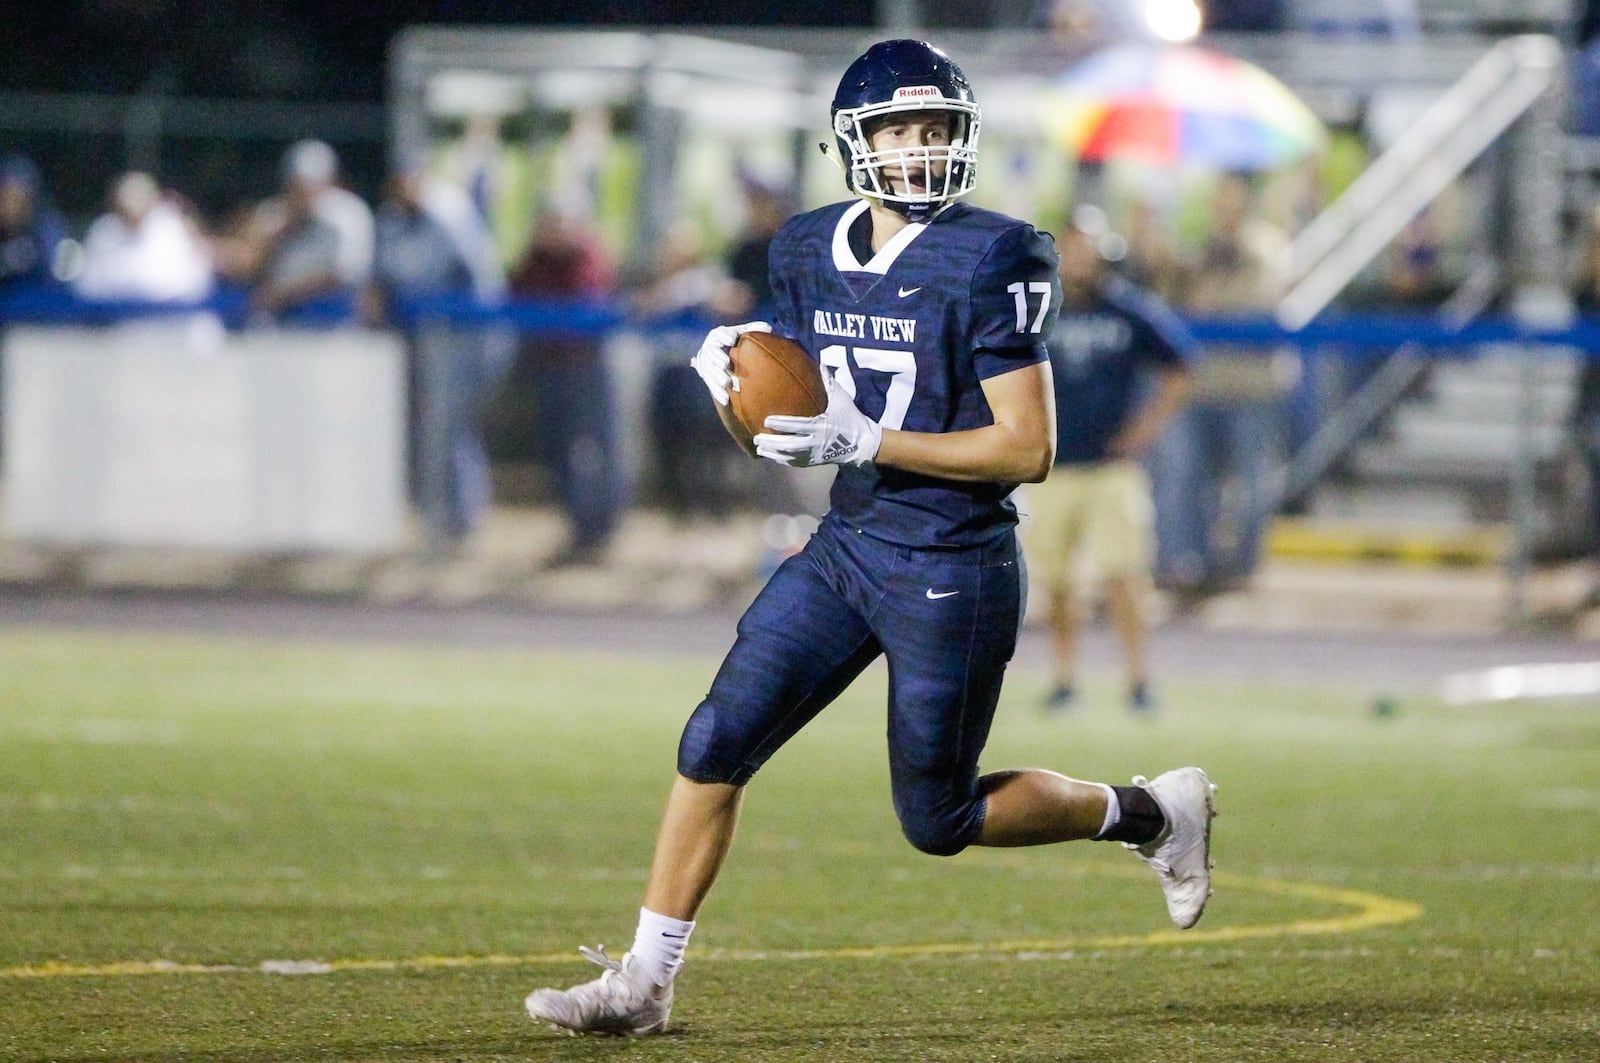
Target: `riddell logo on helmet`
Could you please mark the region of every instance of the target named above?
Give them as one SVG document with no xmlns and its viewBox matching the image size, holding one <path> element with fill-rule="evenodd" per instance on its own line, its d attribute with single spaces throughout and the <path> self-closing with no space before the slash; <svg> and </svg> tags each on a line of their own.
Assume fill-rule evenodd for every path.
<svg viewBox="0 0 1600 1063">
<path fill-rule="evenodd" d="M 943 98 L 943 94 L 937 86 L 926 85 L 928 86 L 911 86 L 897 88 L 894 93 L 892 99 L 897 100 L 934 98 Z"/>
</svg>

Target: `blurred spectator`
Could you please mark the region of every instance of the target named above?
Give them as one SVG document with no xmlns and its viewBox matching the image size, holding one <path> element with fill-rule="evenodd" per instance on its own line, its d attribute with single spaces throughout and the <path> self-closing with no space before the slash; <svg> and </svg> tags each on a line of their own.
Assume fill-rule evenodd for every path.
<svg viewBox="0 0 1600 1063">
<path fill-rule="evenodd" d="M 302 189 L 294 188 L 283 199 L 283 214 L 266 243 L 260 266 L 251 278 L 254 283 L 251 300 L 254 309 L 267 317 L 285 321 L 295 320 L 304 312 L 349 292 L 338 278 L 338 231 L 317 213 L 312 202 Z"/>
<path fill-rule="evenodd" d="M 1576 393 L 1570 418 L 1574 444 L 1586 470 L 1588 481 L 1590 526 L 1584 530 L 1583 543 L 1589 557 L 1592 584 L 1583 602 L 1584 609 L 1600 606 L 1600 351 L 1588 350 L 1583 352 Z M 1578 313 L 1590 319 L 1600 315 L 1600 204 L 1595 204 L 1587 222 L 1579 275 L 1576 282 L 1575 305 Z"/>
<path fill-rule="evenodd" d="M 450 319 L 449 312 L 466 304 L 497 301 L 506 287 L 481 217 L 461 188 L 427 176 L 419 160 L 403 164 L 391 179 L 376 221 L 374 269 L 363 307 L 369 320 L 397 325 L 407 345 L 411 401 L 409 443 L 412 492 L 422 511 L 433 547 L 455 548 L 476 529 L 492 502 L 492 486 L 482 430 L 482 414 L 511 361 L 511 335 L 502 328 Z"/>
<path fill-rule="evenodd" d="M 1206 593 L 1235 586 L 1249 578 L 1258 563 L 1266 521 L 1269 478 L 1281 455 L 1286 395 L 1296 384 L 1299 362 L 1292 354 L 1226 346 L 1210 349 L 1196 371 L 1194 401 L 1176 417 L 1154 454 L 1159 580 L 1181 594 Z M 1211 211 L 1212 228 L 1193 268 L 1188 305 L 1202 315 L 1260 314 L 1271 309 L 1278 294 L 1273 266 L 1286 242 L 1281 230 L 1252 215 L 1252 186 L 1246 175 L 1224 174 L 1218 179 Z"/>
<path fill-rule="evenodd" d="M 152 176 L 138 171 L 122 174 L 110 189 L 110 211 L 93 221 L 84 240 L 82 269 L 76 280 L 77 294 L 89 300 L 193 304 L 209 298 L 214 286 L 213 257 L 209 242 L 177 196 L 165 195 Z M 168 314 L 132 321 L 141 328 L 178 328 L 183 341 L 193 350 L 215 351 L 223 341 L 222 318 L 214 311 L 198 310 L 175 316 Z"/>
<path fill-rule="evenodd" d="M 1443 266 L 1443 244 L 1434 213 L 1425 206 L 1402 230 L 1391 245 L 1383 260 L 1380 300 L 1388 308 L 1430 310 L 1436 308 L 1452 293 Z"/>
<path fill-rule="evenodd" d="M 1600 136 L 1600 3 L 1595 0 L 1579 0 L 1575 5 L 1577 12 L 1574 29 L 1574 48 L 1569 52 L 1568 69 L 1572 132 L 1582 136 Z"/>
<path fill-rule="evenodd" d="M 721 319 L 720 306 L 728 291 L 727 275 L 709 254 L 700 230 L 690 219 L 678 219 L 662 236 L 652 277 L 633 295 L 633 309 L 648 324 L 654 355 L 649 400 L 649 438 L 658 469 L 665 507 L 674 515 L 724 517 L 728 508 L 730 479 L 737 475 L 730 462 L 746 460 L 729 440 L 712 405 L 705 401 L 704 386 L 689 361 L 710 323 Z"/>
<path fill-rule="evenodd" d="M 1581 542 L 1588 556 L 1590 568 L 1590 587 L 1583 601 L 1584 608 L 1600 607 L 1600 352 L 1586 351 L 1580 370 L 1571 418 L 1573 438 L 1587 474 L 1589 498 L 1589 526 L 1584 530 Z M 1590 305 L 1583 312 L 1592 316 L 1600 311 L 1600 306 Z"/>
<path fill-rule="evenodd" d="M 1186 281 L 1183 265 L 1176 251 L 1170 227 L 1154 204 L 1141 198 L 1133 202 L 1129 217 L 1126 257 L 1118 264 L 1118 271 L 1136 285 L 1145 289 L 1171 305 L 1181 302 Z"/>
<path fill-rule="evenodd" d="M 1124 653 L 1128 704 L 1134 712 L 1154 709 L 1147 673 L 1145 608 L 1155 545 L 1150 481 L 1140 462 L 1188 397 L 1191 363 L 1200 355 L 1194 340 L 1165 304 L 1107 268 L 1127 250 L 1121 235 L 1110 231 L 1099 208 L 1083 206 L 1076 210 L 1059 246 L 1063 306 L 1049 345 L 1057 407 L 1056 465 L 1046 482 L 1027 488 L 1029 569 L 1048 592 L 1054 683 L 1045 707 L 1060 711 L 1073 703 L 1083 594 L 1080 577 L 1102 582 L 1111 619 Z"/>
<path fill-rule="evenodd" d="M 1453 288 L 1444 268 L 1444 248 L 1433 210 L 1425 208 L 1405 226 L 1375 263 L 1376 276 L 1360 293 L 1367 308 L 1391 312 L 1434 312 L 1451 295 Z M 1397 345 L 1391 344 L 1380 348 L 1357 351 L 1347 362 L 1341 381 L 1343 394 L 1347 395 L 1361 388 L 1392 355 Z"/>
<path fill-rule="evenodd" d="M 207 298 L 213 287 L 212 257 L 204 237 L 177 201 L 164 195 L 154 178 L 143 172 L 128 172 L 117 179 L 110 193 L 110 211 L 93 221 L 85 236 L 82 269 L 76 281 L 78 293 L 90 299 L 162 302 L 195 302 Z"/>
<path fill-rule="evenodd" d="M 550 562 L 555 566 L 592 563 L 602 559 L 615 529 L 623 496 L 617 433 L 617 397 L 601 335 L 579 333 L 541 332 L 521 340 L 516 372 L 534 397 L 539 457 L 553 475 L 558 498 L 570 522 L 570 542 Z M 588 225 L 571 210 L 547 205 L 536 216 L 530 242 L 513 271 L 510 288 L 517 297 L 534 300 L 599 302 L 614 294 L 617 272 Z"/>
<path fill-rule="evenodd" d="M 745 225 L 728 254 L 729 287 L 722 301 L 721 318 L 741 321 L 763 319 L 770 313 L 772 295 L 768 265 L 768 251 L 773 237 L 793 211 L 792 197 L 787 189 L 747 169 L 741 169 L 739 176 L 744 201 Z"/>
<path fill-rule="evenodd" d="M 1407 314 L 1434 314 L 1455 290 L 1458 279 L 1446 271 L 1444 241 L 1436 212 L 1427 206 L 1410 221 L 1348 291 L 1347 304 L 1364 311 Z M 1325 412 L 1365 388 L 1402 345 L 1397 341 L 1370 346 L 1314 348 L 1305 352 L 1305 370 L 1295 396 L 1295 407 L 1290 427 L 1290 438 L 1297 444 L 1305 440 L 1322 424 Z M 1429 369 L 1426 365 L 1419 380 L 1425 380 Z M 1327 357 L 1331 349 L 1338 356 Z"/>
<path fill-rule="evenodd" d="M 503 191 L 504 177 L 503 145 L 499 118 L 491 114 L 479 114 L 468 117 L 461 139 L 447 153 L 444 171 L 464 188 L 478 213 L 488 222 L 493 218 L 494 210 Z"/>
<path fill-rule="evenodd" d="M 774 236 L 795 210 L 792 189 L 747 167 L 740 167 L 738 175 L 744 202 L 744 222 L 727 255 L 727 278 L 711 297 L 710 306 L 718 321 L 770 320 L 774 302 L 767 254 Z M 829 483 L 802 470 L 762 470 L 762 474 L 750 475 L 747 466 L 734 466 L 735 474 L 744 473 L 743 482 L 733 485 L 753 506 L 769 512 L 781 514 L 809 512 L 820 513 L 827 509 L 825 499 L 818 493 Z"/>
<path fill-rule="evenodd" d="M 368 281 L 372 269 L 374 254 L 374 213 L 359 196 L 337 184 L 338 159 L 332 148 L 322 141 L 302 140 L 293 145 L 286 153 L 283 164 L 283 178 L 286 189 L 305 196 L 309 200 L 318 216 L 332 226 L 337 235 L 336 270 L 339 286 L 356 291 Z"/>
<path fill-rule="evenodd" d="M 40 171 L 32 161 L 17 153 L 0 158 L 0 293 L 21 288 L 51 284 L 57 281 L 57 258 L 67 239 L 67 231 L 61 218 L 50 204 L 42 186 Z"/>
<path fill-rule="evenodd" d="M 263 202 L 253 213 L 239 238 L 223 243 L 219 265 L 228 276 L 253 284 L 252 301 L 257 310 L 270 317 L 287 320 L 352 299 L 370 279 L 373 257 L 373 213 L 359 197 L 335 184 L 338 160 L 331 147 L 318 140 L 297 141 L 284 155 L 282 167 L 282 194 Z"/>
</svg>

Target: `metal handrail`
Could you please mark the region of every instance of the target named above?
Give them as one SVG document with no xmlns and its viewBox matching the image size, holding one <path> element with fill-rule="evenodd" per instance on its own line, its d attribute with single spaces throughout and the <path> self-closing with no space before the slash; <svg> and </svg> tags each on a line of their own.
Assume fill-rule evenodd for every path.
<svg viewBox="0 0 1600 1063">
<path fill-rule="evenodd" d="M 1562 59 L 1558 41 L 1544 35 L 1523 35 L 1497 43 L 1334 201 L 1296 236 L 1282 255 L 1281 268 L 1290 288 L 1277 305 L 1277 318 L 1286 328 L 1299 328 L 1312 319 L 1429 203 L 1553 85 Z"/>
<path fill-rule="evenodd" d="M 1265 513 L 1277 512 L 1284 504 L 1304 496 L 1344 458 L 1368 432 L 1405 395 L 1432 363 L 1421 344 L 1413 341 L 1402 344 L 1390 354 L 1381 367 L 1336 410 L 1291 457 L 1267 491 L 1262 504 Z M 1502 271 L 1494 261 L 1485 261 L 1457 288 L 1441 308 L 1441 317 L 1450 325 L 1460 327 L 1479 317 L 1492 303 L 1500 285 Z"/>
</svg>

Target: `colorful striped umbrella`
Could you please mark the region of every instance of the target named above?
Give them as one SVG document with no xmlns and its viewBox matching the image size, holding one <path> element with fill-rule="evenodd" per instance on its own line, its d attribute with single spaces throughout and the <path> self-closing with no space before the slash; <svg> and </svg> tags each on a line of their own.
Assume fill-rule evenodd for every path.
<svg viewBox="0 0 1600 1063">
<path fill-rule="evenodd" d="M 1268 170 L 1296 161 L 1321 145 L 1325 134 L 1319 119 L 1282 82 L 1248 62 L 1200 46 L 1141 44 L 1104 47 L 1070 68 L 1046 94 L 1043 111 L 1046 128 L 1061 146 L 1083 161 L 1126 160 L 1158 165 L 1190 164 L 1229 170 Z"/>
</svg>

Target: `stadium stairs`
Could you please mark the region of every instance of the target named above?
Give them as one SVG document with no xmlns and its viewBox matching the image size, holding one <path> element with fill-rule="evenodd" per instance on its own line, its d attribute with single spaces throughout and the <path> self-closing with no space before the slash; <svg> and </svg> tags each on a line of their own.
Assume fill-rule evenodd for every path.
<svg viewBox="0 0 1600 1063">
<path fill-rule="evenodd" d="M 1377 537 L 1406 540 L 1408 553 L 1436 552 L 1447 562 L 1501 561 L 1510 545 L 1506 529 L 1512 518 L 1511 490 L 1519 443 L 1523 364 L 1515 354 L 1488 353 L 1471 360 L 1439 360 L 1430 364 L 1423 385 L 1392 409 L 1377 431 L 1354 448 L 1339 471 L 1316 495 L 1312 514 L 1321 519 L 1362 523 L 1390 533 Z M 1549 348 L 1532 367 L 1529 437 L 1536 501 L 1533 524 L 1535 551 L 1546 557 L 1575 552 L 1574 529 L 1581 527 L 1581 484 L 1573 483 L 1568 423 L 1578 368 L 1575 354 Z"/>
</svg>

